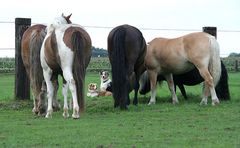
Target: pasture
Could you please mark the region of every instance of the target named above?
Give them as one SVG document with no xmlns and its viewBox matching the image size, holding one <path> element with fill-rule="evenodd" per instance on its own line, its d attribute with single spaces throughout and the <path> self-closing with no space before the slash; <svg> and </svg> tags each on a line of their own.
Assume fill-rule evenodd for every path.
<svg viewBox="0 0 240 148">
<path fill-rule="evenodd" d="M 156 105 L 147 106 L 150 97 L 150 93 L 144 96 L 139 94 L 139 106 L 130 105 L 129 110 L 123 111 L 113 108 L 113 101 L 112 97 L 105 97 L 91 98 L 85 97 L 86 101 L 86 108 L 85 113 L 81 114 L 79 120 L 65 119 L 62 116 L 62 110 L 53 113 L 53 119 L 47 119 L 33 115 L 31 111 L 33 106 L 32 100 L 20 101 L 13 100 L 14 86 L 14 75 L 8 74 L 0 74 L 0 147 L 92 147 L 105 148 L 141 147 L 148 148 L 159 147 L 209 147 L 213 148 L 228 147 L 240 147 L 240 100 L 239 96 L 240 80 L 239 73 L 229 73 L 229 84 L 231 96 L 231 101 L 221 101 L 219 105 L 214 107 L 211 104 L 210 98 L 207 106 L 199 106 L 201 99 L 200 93 L 201 91 L 201 85 L 186 88 L 189 99 L 185 101 L 177 89 L 177 94 L 180 103 L 176 105 L 171 104 L 171 97 L 165 81 L 162 86 L 158 86 Z M 100 80 L 97 73 L 88 73 L 85 82 L 85 86 L 91 82 L 97 82 L 99 87 Z M 62 106 L 63 102 L 60 88 L 58 95 Z M 133 93 L 131 93 L 131 104 L 133 99 Z"/>
</svg>

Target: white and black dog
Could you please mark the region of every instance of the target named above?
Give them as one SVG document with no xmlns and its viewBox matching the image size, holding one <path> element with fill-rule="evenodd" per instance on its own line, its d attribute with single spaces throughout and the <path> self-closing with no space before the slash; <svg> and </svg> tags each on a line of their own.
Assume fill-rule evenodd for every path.
<svg viewBox="0 0 240 148">
<path fill-rule="evenodd" d="M 109 77 L 109 72 L 107 71 L 102 71 L 98 74 L 100 74 L 100 78 L 101 82 L 100 87 L 100 91 L 108 91 L 112 92 L 112 82 L 110 78 Z"/>
</svg>

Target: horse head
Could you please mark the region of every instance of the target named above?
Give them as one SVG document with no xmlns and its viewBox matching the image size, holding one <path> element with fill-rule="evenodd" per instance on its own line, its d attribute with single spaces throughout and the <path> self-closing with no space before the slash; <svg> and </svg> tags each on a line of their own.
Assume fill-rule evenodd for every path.
<svg viewBox="0 0 240 148">
<path fill-rule="evenodd" d="M 70 19 L 70 18 L 72 14 L 68 15 L 69 16 L 64 16 L 63 12 L 62 15 L 59 17 L 54 18 L 53 22 L 49 24 L 49 26 L 47 28 L 47 32 L 48 34 L 51 33 L 57 28 L 62 25 L 67 24 L 71 24 L 72 23 Z"/>
<path fill-rule="evenodd" d="M 73 13 L 69 14 L 71 15 L 65 16 L 64 15 L 62 12 L 62 17 L 66 19 L 64 20 L 66 20 L 68 24 L 72 24 L 71 20 L 70 19 L 70 18 L 72 14 Z"/>
<path fill-rule="evenodd" d="M 60 17 L 56 17 L 53 22 L 53 24 L 57 26 L 63 24 L 71 24 L 72 23 L 70 19 L 70 18 L 72 14 L 68 15 L 69 16 L 64 16 L 63 12 L 62 15 Z"/>
</svg>

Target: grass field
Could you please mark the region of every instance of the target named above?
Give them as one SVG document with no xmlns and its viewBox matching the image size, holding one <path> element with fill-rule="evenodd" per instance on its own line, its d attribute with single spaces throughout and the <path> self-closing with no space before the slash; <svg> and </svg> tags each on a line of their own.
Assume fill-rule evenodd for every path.
<svg viewBox="0 0 240 148">
<path fill-rule="evenodd" d="M 54 113 L 52 119 L 47 119 L 35 116 L 31 113 L 32 107 L 32 101 L 17 101 L 13 99 L 14 85 L 14 75 L 0 75 L 0 147 L 84 147 L 88 148 L 97 147 L 116 148 L 147 147 L 151 148 L 156 147 L 176 147 L 223 148 L 240 147 L 240 99 L 239 95 L 240 81 L 240 73 L 229 73 L 229 83 L 231 95 L 231 101 L 223 101 L 217 106 L 213 107 L 210 100 L 208 106 L 199 106 L 201 86 L 185 87 L 190 100 L 184 100 L 178 90 L 178 95 L 180 103 L 177 105 L 170 104 L 170 95 L 165 82 L 158 90 L 157 105 L 148 106 L 147 104 L 150 94 L 143 96 L 139 95 L 140 103 L 137 107 L 130 104 L 129 111 L 123 111 L 113 108 L 113 101 L 112 97 L 86 98 L 86 111 L 81 116 L 79 120 L 65 119 L 62 116 L 62 110 Z M 97 74 L 88 73 L 86 80 L 86 84 L 93 82 L 101 83 Z M 62 97 L 59 91 L 59 97 L 62 103 Z M 131 93 L 131 98 L 134 96 Z"/>
</svg>

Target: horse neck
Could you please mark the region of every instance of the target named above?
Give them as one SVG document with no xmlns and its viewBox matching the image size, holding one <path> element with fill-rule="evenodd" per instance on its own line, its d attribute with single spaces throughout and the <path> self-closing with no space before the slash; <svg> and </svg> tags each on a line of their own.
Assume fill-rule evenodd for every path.
<svg viewBox="0 0 240 148">
<path fill-rule="evenodd" d="M 56 28 L 53 24 L 49 24 L 51 25 L 47 26 L 46 31 L 47 29 L 47 34 L 51 34 Z"/>
<path fill-rule="evenodd" d="M 64 24 L 68 24 L 68 23 L 64 17 L 59 17 L 55 18 L 53 22 L 51 23 L 56 26 Z"/>
<path fill-rule="evenodd" d="M 47 29 L 47 33 L 52 33 L 55 29 L 59 28 L 64 25 L 68 24 L 68 22 L 64 19 L 66 18 L 60 17 L 57 18 L 56 17 L 52 23 L 49 24 L 51 25 L 48 25 Z"/>
</svg>

